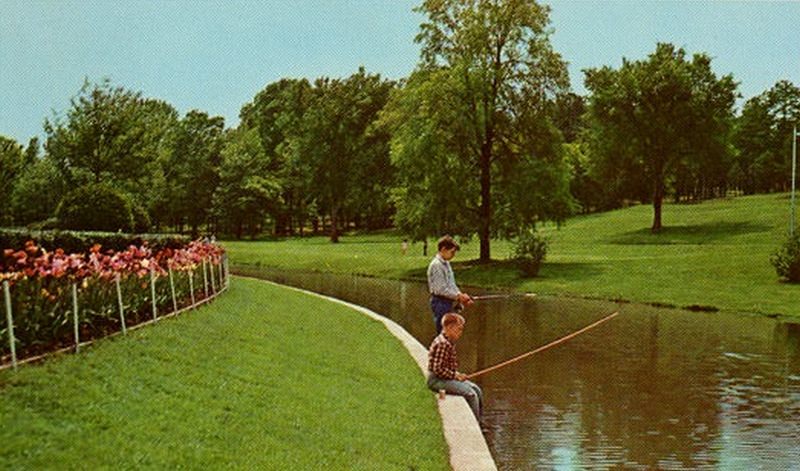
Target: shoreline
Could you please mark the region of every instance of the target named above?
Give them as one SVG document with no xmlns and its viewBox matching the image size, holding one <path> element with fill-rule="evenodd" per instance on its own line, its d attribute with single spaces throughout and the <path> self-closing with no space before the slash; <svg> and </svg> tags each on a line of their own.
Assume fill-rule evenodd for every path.
<svg viewBox="0 0 800 471">
<path fill-rule="evenodd" d="M 448 395 L 443 399 L 436 399 L 439 413 L 442 420 L 444 434 L 449 450 L 449 461 L 454 471 L 469 471 L 498 470 L 479 425 L 466 401 L 457 396 Z M 333 297 L 251 276 L 235 275 L 238 277 L 251 279 L 311 295 L 346 306 L 383 324 L 390 333 L 401 342 L 420 369 L 423 380 L 420 384 L 424 387 L 424 379 L 427 368 L 427 349 L 416 339 L 398 324 L 390 319 L 364 307 Z"/>
</svg>

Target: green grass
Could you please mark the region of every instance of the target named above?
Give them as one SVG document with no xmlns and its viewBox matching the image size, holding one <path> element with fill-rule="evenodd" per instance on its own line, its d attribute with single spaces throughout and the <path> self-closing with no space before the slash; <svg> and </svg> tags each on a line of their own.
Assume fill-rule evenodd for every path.
<svg viewBox="0 0 800 471">
<path fill-rule="evenodd" d="M 427 391 L 418 368 L 401 344 L 379 323 L 342 306 L 257 281 L 235 278 L 229 291 L 211 305 L 129 334 L 102 341 L 79 354 L 54 358 L 41 365 L 26 365 L 17 372 L 0 372 L 0 469 L 122 469 L 140 468 L 171 469 L 447 469 L 447 450 L 433 395 Z"/>
<path fill-rule="evenodd" d="M 487 265 L 473 263 L 478 256 L 477 239 L 464 244 L 454 263 L 458 283 L 463 286 L 503 287 L 548 294 L 624 300 L 681 307 L 703 307 L 735 312 L 800 316 L 800 286 L 780 282 L 768 258 L 782 244 L 788 232 L 789 202 L 787 193 L 715 200 L 691 205 L 665 204 L 663 211 L 664 230 L 658 235 L 651 234 L 652 206 L 642 205 L 605 213 L 572 218 L 559 229 L 549 225 L 542 230 L 552 239 L 546 262 L 537 278 L 525 280 L 506 259 L 512 250 L 507 242 L 493 240 L 492 255 L 497 261 Z M 361 274 L 381 277 L 424 280 L 429 257 L 422 256 L 420 243 L 412 244 L 406 257 L 400 255 L 401 236 L 393 233 L 344 237 L 340 244 L 331 244 L 323 237 L 266 242 L 225 242 L 234 265 L 243 264 Z M 433 240 L 429 255 L 436 251 Z"/>
</svg>

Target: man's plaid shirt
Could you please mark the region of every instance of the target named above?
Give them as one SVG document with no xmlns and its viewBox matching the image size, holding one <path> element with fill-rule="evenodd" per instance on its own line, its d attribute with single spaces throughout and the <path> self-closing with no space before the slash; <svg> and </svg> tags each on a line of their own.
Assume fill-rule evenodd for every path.
<svg viewBox="0 0 800 471">
<path fill-rule="evenodd" d="M 455 345 L 448 340 L 443 332 L 435 338 L 430 347 L 429 352 L 429 359 L 428 370 L 436 376 L 442 379 L 449 380 L 455 379 L 458 363 Z"/>
</svg>

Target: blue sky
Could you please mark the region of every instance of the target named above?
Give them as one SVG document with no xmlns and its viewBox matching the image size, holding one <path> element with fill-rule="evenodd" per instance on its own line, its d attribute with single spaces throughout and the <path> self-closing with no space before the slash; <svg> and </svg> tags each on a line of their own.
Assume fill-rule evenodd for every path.
<svg viewBox="0 0 800 471">
<path fill-rule="evenodd" d="M 24 143 L 35 134 L 43 137 L 43 118 L 67 111 L 70 98 L 77 93 L 85 77 L 94 83 L 107 76 L 113 83 L 168 102 L 184 113 L 194 108 L 225 117 L 227 126 L 237 126 L 239 108 L 267 84 L 284 77 L 350 76 L 362 64 L 367 71 L 391 78 L 407 77 L 417 63 L 420 48 L 412 41 L 423 18 L 410 10 L 422 0 L 405 0 L 119 1 L 64 1 L 0 0 L 0 133 Z M 777 80 L 788 79 L 800 86 L 800 32 L 796 27 L 800 14 L 800 2 L 737 1 L 574 1 L 556 0 L 547 2 L 552 8 L 553 45 L 569 63 L 573 89 L 584 94 L 582 69 L 607 65 L 618 68 L 623 58 L 641 59 L 654 50 L 657 42 L 671 42 L 691 52 L 705 52 L 713 58 L 712 66 L 718 75 L 732 73 L 740 85 L 740 91 L 746 99 L 771 87 Z"/>
</svg>

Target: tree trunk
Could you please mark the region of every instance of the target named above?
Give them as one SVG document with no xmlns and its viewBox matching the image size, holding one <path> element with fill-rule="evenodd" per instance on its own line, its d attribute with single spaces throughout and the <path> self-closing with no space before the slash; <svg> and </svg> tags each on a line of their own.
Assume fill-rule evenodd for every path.
<svg viewBox="0 0 800 471">
<path fill-rule="evenodd" d="M 491 157 L 493 137 L 491 129 L 487 133 L 487 138 L 482 146 L 480 160 L 481 178 L 480 182 L 481 186 L 481 199 L 479 211 L 480 218 L 479 227 L 480 255 L 478 260 L 482 263 L 488 263 L 490 260 L 490 238 L 491 216 Z"/>
<path fill-rule="evenodd" d="M 333 208 L 331 211 L 330 222 L 331 224 L 330 241 L 334 243 L 339 243 L 338 220 L 338 212 L 336 208 Z"/>
<path fill-rule="evenodd" d="M 664 194 L 664 190 L 663 177 L 659 171 L 654 180 L 653 203 L 654 215 L 653 224 L 651 228 L 651 233 L 658 233 L 662 228 L 662 206 Z"/>
</svg>

